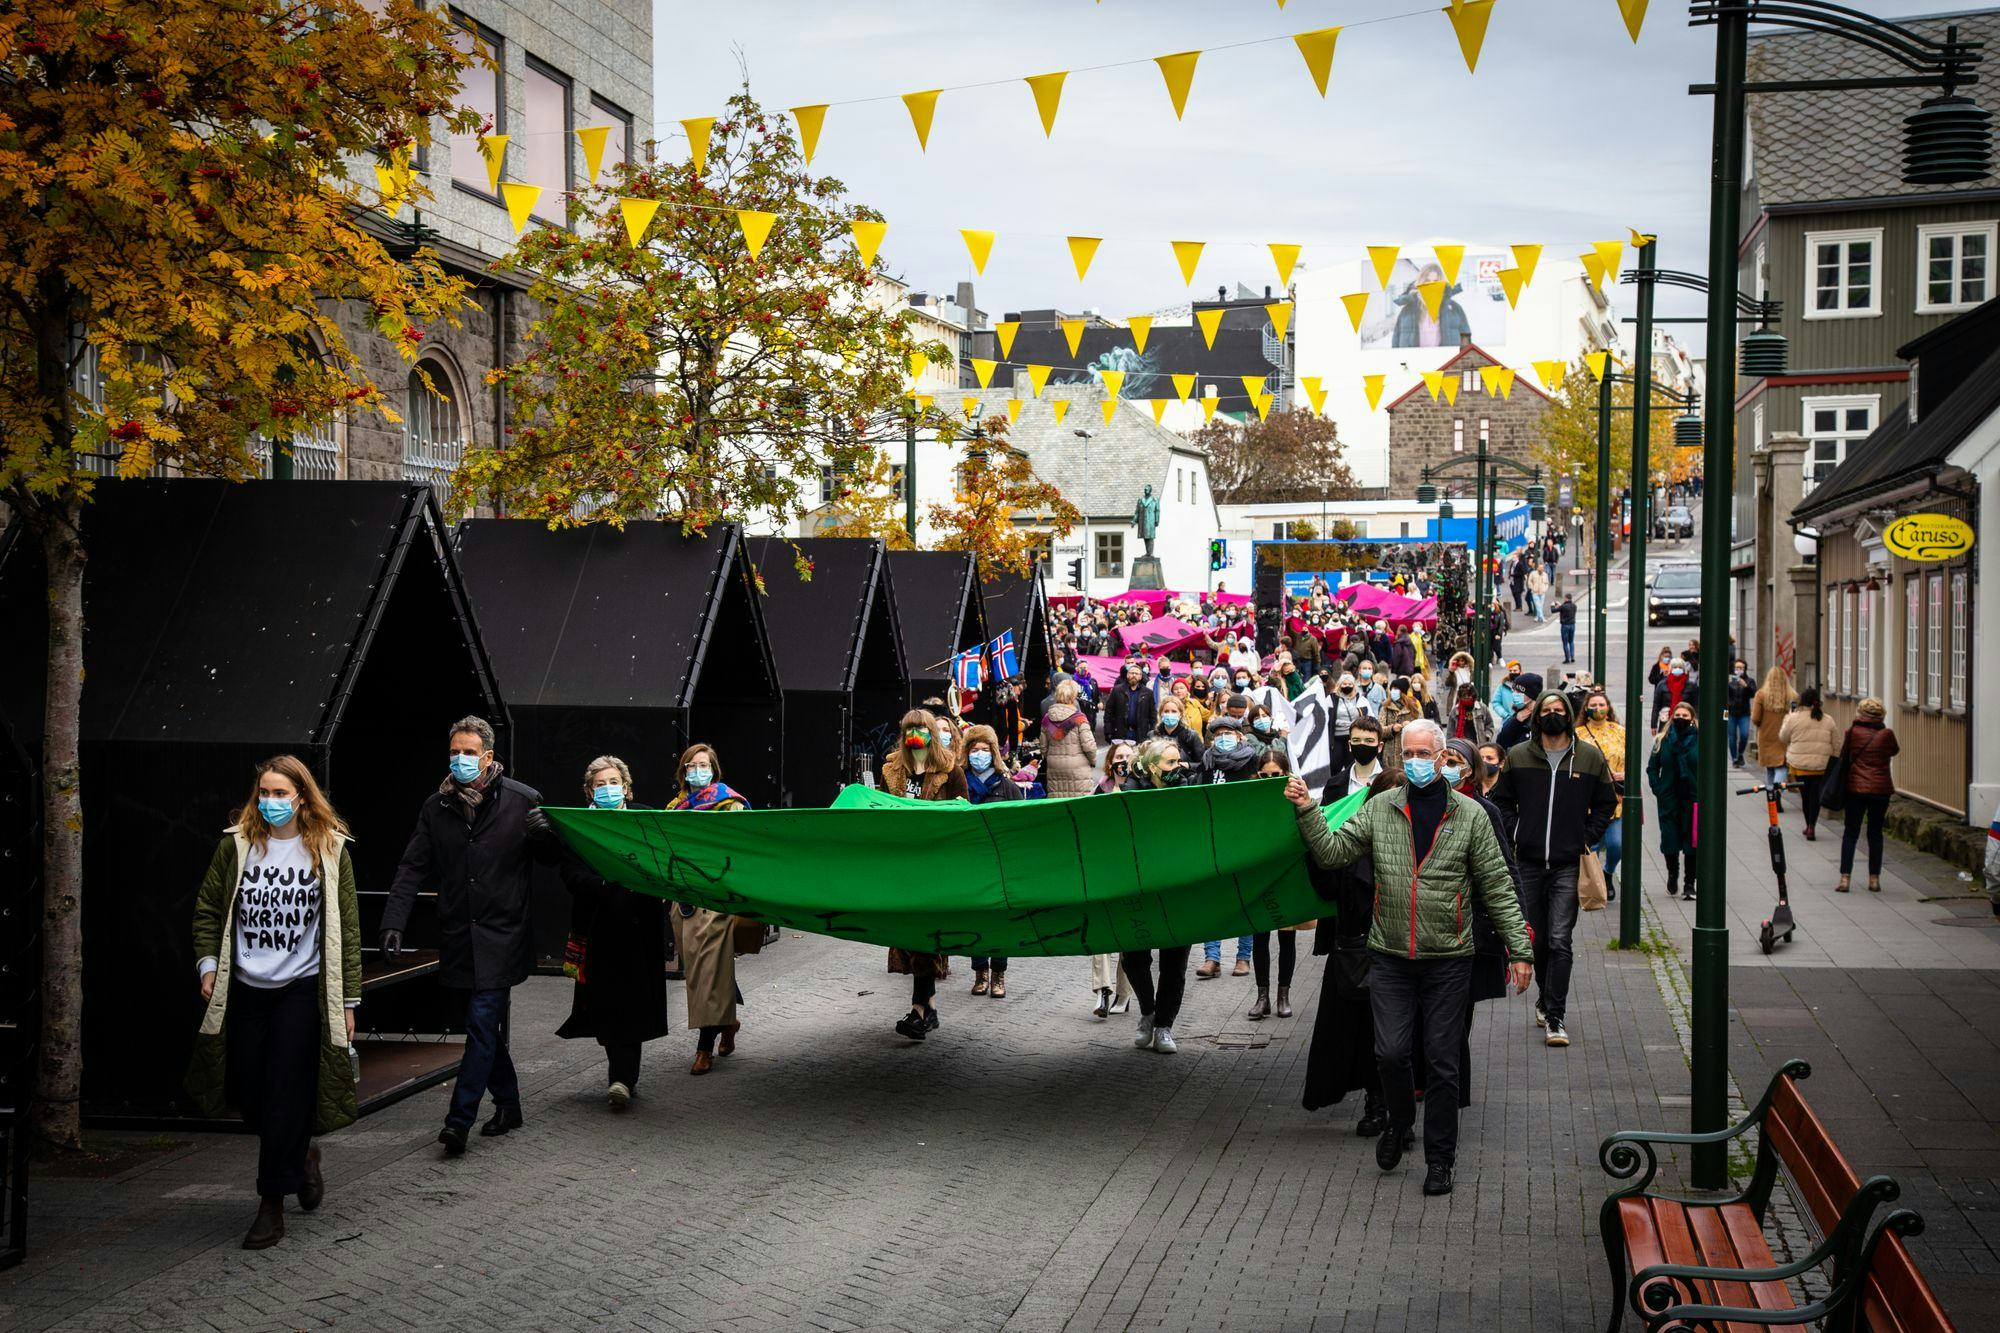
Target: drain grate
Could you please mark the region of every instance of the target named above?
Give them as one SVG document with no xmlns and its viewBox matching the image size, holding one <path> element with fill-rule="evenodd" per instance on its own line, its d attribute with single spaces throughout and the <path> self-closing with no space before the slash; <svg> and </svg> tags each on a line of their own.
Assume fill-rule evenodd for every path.
<svg viewBox="0 0 2000 1333">
<path fill-rule="evenodd" d="M 1262 1033 L 1249 1031 L 1237 1032 L 1225 1032 L 1218 1032 L 1211 1040 L 1218 1049 L 1262 1049 L 1270 1044 L 1270 1037 Z"/>
</svg>

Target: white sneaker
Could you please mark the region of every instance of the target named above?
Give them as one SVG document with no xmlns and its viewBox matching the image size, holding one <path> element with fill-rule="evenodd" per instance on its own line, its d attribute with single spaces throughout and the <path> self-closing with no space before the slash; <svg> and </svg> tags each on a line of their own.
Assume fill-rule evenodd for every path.
<svg viewBox="0 0 2000 1333">
<path fill-rule="evenodd" d="M 1158 1027 L 1153 1034 L 1152 1049 L 1159 1053 L 1170 1054 L 1176 1053 L 1178 1048 L 1170 1027 Z"/>
<path fill-rule="evenodd" d="M 1147 1049 L 1153 1046 L 1155 1038 L 1155 1025 L 1153 1017 L 1149 1015 L 1143 1015 L 1139 1020 L 1134 1041 L 1135 1047 L 1139 1049 Z"/>
<path fill-rule="evenodd" d="M 1537 1002 L 1535 1008 L 1535 1022 L 1537 1027 L 1547 1027 L 1547 1022 L 1546 1013 L 1541 1003 Z"/>
<path fill-rule="evenodd" d="M 1545 1037 L 1545 1045 L 1549 1047 L 1566 1047 L 1571 1043 L 1561 1019 L 1549 1023 Z"/>
<path fill-rule="evenodd" d="M 632 1093 L 629 1087 L 621 1082 L 614 1082 L 608 1087 L 607 1100 L 610 1109 L 621 1111 L 627 1109 L 632 1099 Z"/>
<path fill-rule="evenodd" d="M 1117 1001 L 1109 1007 L 1108 1013 L 1112 1015 L 1124 1015 L 1130 1011 L 1132 1000 L 1129 995 L 1123 999 Z"/>
</svg>

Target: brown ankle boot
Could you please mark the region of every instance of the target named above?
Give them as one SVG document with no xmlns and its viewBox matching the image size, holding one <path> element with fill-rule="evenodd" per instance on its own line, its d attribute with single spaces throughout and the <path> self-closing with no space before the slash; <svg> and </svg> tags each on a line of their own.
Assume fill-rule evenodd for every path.
<svg viewBox="0 0 2000 1333">
<path fill-rule="evenodd" d="M 1868 891 L 1878 893 L 1881 891 L 1881 882 L 1879 876 L 1872 875 L 1868 877 Z"/>
<path fill-rule="evenodd" d="M 282 1195 L 261 1198 L 258 1211 L 242 1243 L 242 1248 L 248 1250 L 260 1250 L 274 1245 L 283 1239 L 285 1233 L 284 1220 L 284 1201 Z"/>
<path fill-rule="evenodd" d="M 302 1210 L 310 1212 L 318 1207 L 324 1196 L 325 1190 L 322 1172 L 320 1151 L 316 1144 L 309 1144 L 305 1168 L 305 1180 L 298 1194 L 299 1203 Z"/>
<path fill-rule="evenodd" d="M 1281 986 L 1277 991 L 1277 999 L 1275 1011 L 1276 1016 L 1282 1018 L 1289 1018 L 1293 1016 L 1293 1011 L 1289 1002 L 1289 988 Z"/>
</svg>

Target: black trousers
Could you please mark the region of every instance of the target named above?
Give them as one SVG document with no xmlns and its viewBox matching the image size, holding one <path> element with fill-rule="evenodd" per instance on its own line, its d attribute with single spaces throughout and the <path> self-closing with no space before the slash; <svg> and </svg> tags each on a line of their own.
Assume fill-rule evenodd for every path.
<svg viewBox="0 0 2000 1333">
<path fill-rule="evenodd" d="M 1578 864 L 1575 860 L 1552 866 L 1539 864 L 1524 858 L 1519 865 L 1525 914 L 1533 930 L 1533 958 L 1540 1002 L 1551 1023 L 1565 1018 L 1573 966 L 1572 939 L 1579 915 Z"/>
<path fill-rule="evenodd" d="M 913 975 L 912 984 L 912 1008 L 930 1008 L 936 990 L 936 978 L 927 974 Z"/>
<path fill-rule="evenodd" d="M 1270 952 L 1269 943 L 1272 932 L 1261 932 L 1253 938 L 1253 965 L 1255 984 L 1261 991 L 1270 986 Z M 1295 968 L 1297 934 L 1290 931 L 1279 931 L 1279 964 L 1278 985 L 1287 989 L 1291 985 Z"/>
<path fill-rule="evenodd" d="M 1152 1016 L 1157 1027 L 1172 1027 L 1185 995 L 1187 965 L 1193 945 L 1159 949 L 1159 981 L 1156 993 L 1153 975 L 1153 952 L 1148 950 L 1128 951 L 1121 954 L 1121 966 L 1139 1006 L 1141 1016 Z"/>
<path fill-rule="evenodd" d="M 1806 829 L 1815 830 L 1821 813 L 1821 798 L 1825 781 L 1825 774 L 1803 774 L 1795 772 L 1791 775 L 1799 783 Z"/>
<path fill-rule="evenodd" d="M 1840 874 L 1852 873 L 1858 843 L 1865 819 L 1868 850 L 1868 873 L 1872 876 L 1880 876 L 1884 854 L 1884 822 L 1890 796 L 1849 793 L 1846 799 L 1840 863 Z"/>
<path fill-rule="evenodd" d="M 638 1042 L 614 1042 L 600 1039 L 600 1044 L 606 1052 L 609 1083 L 622 1083 L 630 1090 L 635 1090 L 640 1069 L 642 1044 Z"/>
<path fill-rule="evenodd" d="M 976 971 L 989 971 L 1004 977 L 1008 966 L 1009 958 L 998 956 L 975 956 L 970 959 L 972 968 Z"/>
<path fill-rule="evenodd" d="M 270 990 L 231 980 L 226 1012 L 225 1039 L 228 1081 L 246 1125 L 259 1135 L 257 1192 L 264 1199 L 296 1194 L 303 1186 L 317 1098 L 323 1004 L 318 974 Z"/>
<path fill-rule="evenodd" d="M 1417 1024 L 1421 1016 L 1423 1059 L 1425 1064 L 1424 1141 L 1426 1164 L 1452 1166 L 1455 1162 L 1463 1056 L 1470 1013 L 1471 958 L 1415 960 L 1374 951 L 1371 958 L 1369 989 L 1375 1036 L 1375 1051 L 1385 1102 L 1396 1130 L 1409 1131 L 1415 1124 L 1414 1051 Z"/>
</svg>

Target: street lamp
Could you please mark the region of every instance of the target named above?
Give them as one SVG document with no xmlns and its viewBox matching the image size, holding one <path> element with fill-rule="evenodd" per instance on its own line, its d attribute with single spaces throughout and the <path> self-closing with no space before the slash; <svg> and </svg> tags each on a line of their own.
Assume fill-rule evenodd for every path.
<svg viewBox="0 0 2000 1333">
<path fill-rule="evenodd" d="M 1541 470 L 1489 452 L 1489 439 L 1482 432 L 1475 454 L 1423 469 L 1416 494 L 1420 504 L 1437 502 L 1440 525 L 1456 515 L 1449 498 L 1440 499 L 1437 481 L 1463 475 L 1469 464 L 1474 478 L 1475 532 L 1471 550 L 1475 562 L 1472 593 L 1475 608 L 1473 638 L 1476 692 L 1481 700 L 1489 698 L 1489 667 L 1492 656 L 1491 619 L 1492 592 L 1487 570 L 1495 540 L 1492 532 L 1497 521 L 1497 500 L 1503 472 L 1509 474 L 1510 493 L 1523 495 L 1533 505 L 1537 491 L 1545 501 L 1546 489 L 1540 485 Z"/>
<path fill-rule="evenodd" d="M 1692 0 L 1690 25 L 1716 28 L 1715 83 L 1689 89 L 1714 95 L 1707 340 L 1707 428 L 1704 452 L 1701 645 L 1710 664 L 1726 661 L 1734 488 L 1734 351 L 1746 110 L 1745 99 L 1751 93 L 1936 87 L 1943 92 L 1906 121 L 1904 179 L 1915 184 L 1964 183 L 1987 175 L 1991 156 L 1990 116 L 1955 90 L 1975 81 L 1981 44 L 1961 42 L 1953 25 L 1942 43 L 1904 27 L 1825 0 Z M 1698 1133 L 1725 1129 L 1728 1117 L 1728 937 L 1726 897 L 1728 768 L 1724 745 L 1726 690 L 1704 690 L 1698 702 L 1699 727 L 1710 739 L 1701 748 L 1696 783 L 1696 804 L 1710 813 L 1695 851 L 1701 884 L 1693 935 L 1691 1129 Z M 1902 76 L 1747 82 L 1747 28 L 1757 20 L 1849 39 L 1893 60 L 1911 72 Z M 1725 1144 L 1695 1146 L 1690 1183 L 1701 1189 L 1723 1189 L 1728 1181 Z"/>
<path fill-rule="evenodd" d="M 1081 567 L 1085 585 L 1077 590 L 1087 596 L 1088 582 L 1094 557 L 1090 542 L 1088 506 L 1087 501 L 1083 511 L 1083 544 L 1085 548 Z M 1089 429 L 1077 428 L 1073 434 L 1083 441 L 1084 469 L 1082 492 L 1088 497 L 1089 445 L 1097 432 Z"/>
</svg>

